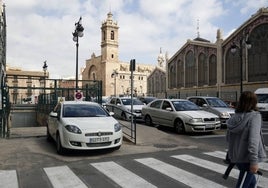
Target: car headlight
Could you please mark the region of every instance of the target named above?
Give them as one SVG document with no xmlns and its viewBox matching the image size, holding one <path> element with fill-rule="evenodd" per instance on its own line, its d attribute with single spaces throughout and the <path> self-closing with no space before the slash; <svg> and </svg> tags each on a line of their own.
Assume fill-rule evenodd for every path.
<svg viewBox="0 0 268 188">
<path fill-rule="evenodd" d="M 220 121 L 220 118 L 215 118 L 215 121 L 218 122 Z"/>
<path fill-rule="evenodd" d="M 82 134 L 82 132 L 77 126 L 71 125 L 67 125 L 65 126 L 66 130 L 68 130 L 70 132 L 78 134 Z"/>
<path fill-rule="evenodd" d="M 192 118 L 194 119 L 190 119 L 189 122 L 190 123 L 194 123 L 203 122 L 202 118 Z"/>
<path fill-rule="evenodd" d="M 115 133 L 116 132 L 117 132 L 121 130 L 121 125 L 118 123 L 117 122 L 114 126 Z"/>
<path fill-rule="evenodd" d="M 229 118 L 230 117 L 229 113 L 225 112 L 221 112 L 223 113 L 220 113 L 220 117 L 223 118 Z"/>
</svg>

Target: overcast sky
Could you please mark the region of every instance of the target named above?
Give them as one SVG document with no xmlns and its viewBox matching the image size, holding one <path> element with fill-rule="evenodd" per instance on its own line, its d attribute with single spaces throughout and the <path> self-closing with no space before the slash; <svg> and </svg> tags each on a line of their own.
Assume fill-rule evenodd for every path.
<svg viewBox="0 0 268 188">
<path fill-rule="evenodd" d="M 76 46 L 72 39 L 72 33 L 75 28 L 75 24 L 82 15 L 82 24 L 84 28 L 84 37 L 79 38 L 79 69 L 85 66 L 85 61 L 90 58 L 93 51 L 98 57 L 100 54 L 101 30 L 100 31 L 101 23 L 107 18 L 107 14 L 110 10 L 113 15 L 113 19 L 118 22 L 119 27 L 119 60 L 127 62 L 135 58 L 137 63 L 157 65 L 157 58 L 161 46 L 163 53 L 168 52 L 170 58 L 189 39 L 193 39 L 197 37 L 197 30 L 201 37 L 209 40 L 215 43 L 217 29 L 221 29 L 225 38 L 243 23 L 261 7 L 268 7 L 268 0 L 158 0 L 2 0 L 6 6 L 7 28 L 7 63 L 12 67 L 17 67 L 27 70 L 31 70 L 42 71 L 43 63 L 46 59 L 50 78 L 58 78 L 75 77 L 76 57 Z"/>
</svg>

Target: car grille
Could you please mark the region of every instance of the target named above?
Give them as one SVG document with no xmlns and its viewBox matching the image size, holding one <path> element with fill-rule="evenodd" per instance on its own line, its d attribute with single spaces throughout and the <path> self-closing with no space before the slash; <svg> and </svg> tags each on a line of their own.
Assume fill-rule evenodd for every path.
<svg viewBox="0 0 268 188">
<path fill-rule="evenodd" d="M 112 142 L 103 142 L 101 143 L 86 143 L 87 147 L 100 147 L 107 146 L 111 145 Z"/>
<path fill-rule="evenodd" d="M 92 133 L 86 133 L 85 136 L 102 136 L 113 135 L 113 132 L 96 132 Z"/>
<path fill-rule="evenodd" d="M 216 121 L 215 118 L 204 118 L 204 122 L 215 122 Z"/>
<path fill-rule="evenodd" d="M 141 113 L 141 110 L 134 110 L 135 113 Z"/>
</svg>

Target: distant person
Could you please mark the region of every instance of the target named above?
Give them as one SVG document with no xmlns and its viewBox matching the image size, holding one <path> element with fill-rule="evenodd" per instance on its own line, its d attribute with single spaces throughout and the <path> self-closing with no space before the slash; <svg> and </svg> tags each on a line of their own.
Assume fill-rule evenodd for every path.
<svg viewBox="0 0 268 188">
<path fill-rule="evenodd" d="M 238 180 L 236 186 L 236 188 L 240 186 L 243 176 L 246 171 L 248 172 L 244 182 L 243 187 L 251 188 L 255 187 L 256 182 L 256 178 L 254 174 L 256 174 L 259 168 L 258 163 L 262 161 L 266 158 L 266 153 L 261 130 L 262 122 L 261 114 L 258 111 L 257 106 L 257 97 L 254 93 L 249 91 L 244 91 L 241 95 L 235 111 L 235 115 L 230 118 L 227 122 L 227 134 L 226 136 L 228 144 L 228 155 L 230 162 L 235 164 L 240 171 Z"/>
</svg>

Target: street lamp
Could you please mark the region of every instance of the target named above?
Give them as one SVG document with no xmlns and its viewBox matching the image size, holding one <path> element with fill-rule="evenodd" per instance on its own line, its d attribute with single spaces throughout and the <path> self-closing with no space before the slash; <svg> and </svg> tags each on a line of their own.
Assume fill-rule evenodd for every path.
<svg viewBox="0 0 268 188">
<path fill-rule="evenodd" d="M 116 96 L 116 78 L 118 75 L 118 74 L 117 70 L 113 70 L 112 74 L 111 75 L 112 78 L 114 78 L 114 96 Z"/>
<path fill-rule="evenodd" d="M 46 75 L 47 67 L 48 67 L 46 63 L 46 61 L 44 61 L 43 69 L 44 73 L 44 92 L 45 94 L 46 82 Z"/>
<path fill-rule="evenodd" d="M 243 90 L 243 52 L 246 52 L 246 50 L 250 49 L 251 48 L 251 44 L 249 40 L 248 39 L 248 34 L 246 35 L 242 34 L 244 35 L 240 38 L 239 45 L 238 45 L 234 43 L 232 44 L 231 49 L 231 53 L 234 54 L 236 53 L 237 49 L 239 49 L 240 63 L 240 94 L 242 94 Z M 244 57 L 246 57 L 246 53 L 245 53 Z"/>
<path fill-rule="evenodd" d="M 78 38 L 81 37 L 83 37 L 83 31 L 84 29 L 82 25 L 82 17 L 80 17 L 79 21 L 75 23 L 75 29 L 73 33 L 72 32 L 73 37 L 73 41 L 76 42 L 76 92 L 78 89 L 78 49 L 79 44 L 78 40 L 79 42 Z"/>
</svg>

